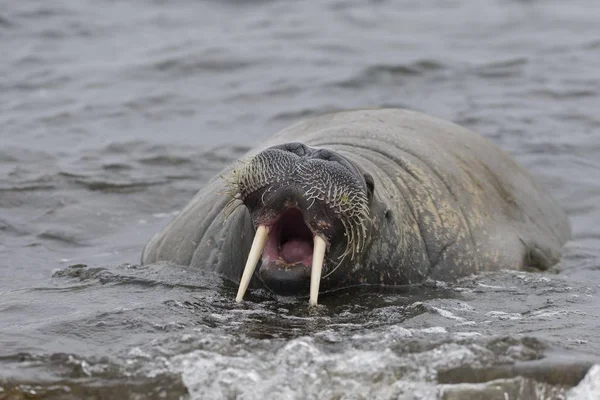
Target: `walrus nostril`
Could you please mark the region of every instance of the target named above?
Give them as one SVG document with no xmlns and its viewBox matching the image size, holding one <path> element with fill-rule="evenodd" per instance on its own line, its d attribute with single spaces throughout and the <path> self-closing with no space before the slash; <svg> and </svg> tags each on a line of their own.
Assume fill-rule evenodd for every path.
<svg viewBox="0 0 600 400">
<path fill-rule="evenodd" d="M 307 155 L 309 152 L 309 148 L 305 145 L 303 143 L 297 142 L 291 142 L 271 147 L 270 149 L 278 149 L 287 151 L 301 157 Z"/>
</svg>

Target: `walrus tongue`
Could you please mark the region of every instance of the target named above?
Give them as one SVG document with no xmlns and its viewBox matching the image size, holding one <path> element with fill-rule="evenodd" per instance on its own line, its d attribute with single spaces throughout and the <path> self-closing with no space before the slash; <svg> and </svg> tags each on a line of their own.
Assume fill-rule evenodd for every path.
<svg viewBox="0 0 600 400">
<path fill-rule="evenodd" d="M 285 262 L 290 263 L 294 263 L 303 262 L 307 265 L 310 265 L 312 262 L 312 243 L 310 243 L 305 240 L 290 240 L 282 245 L 280 253 Z"/>
</svg>

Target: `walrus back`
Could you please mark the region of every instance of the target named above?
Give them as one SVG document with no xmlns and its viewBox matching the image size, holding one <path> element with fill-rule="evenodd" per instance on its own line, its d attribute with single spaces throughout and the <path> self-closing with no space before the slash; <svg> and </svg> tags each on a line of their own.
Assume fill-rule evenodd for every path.
<svg viewBox="0 0 600 400">
<path fill-rule="evenodd" d="M 422 236 L 421 248 L 427 253 L 430 265 L 428 275 L 445 279 L 485 270 L 503 268 L 520 269 L 526 267 L 545 269 L 559 261 L 561 247 L 572 235 L 567 215 L 557 202 L 539 185 L 531 175 L 505 152 L 486 138 L 450 122 L 416 112 L 396 109 L 367 109 L 324 115 L 288 128 L 275 137 L 273 142 L 301 141 L 312 146 L 329 148 L 343 154 L 368 170 L 374 171 L 380 194 L 384 190 L 390 208 L 403 210 L 396 213 L 396 224 L 405 236 Z M 400 245 L 398 255 L 412 246 Z M 402 264 L 402 255 L 390 262 Z M 401 204 L 402 199 L 408 199 L 407 204 Z"/>
</svg>

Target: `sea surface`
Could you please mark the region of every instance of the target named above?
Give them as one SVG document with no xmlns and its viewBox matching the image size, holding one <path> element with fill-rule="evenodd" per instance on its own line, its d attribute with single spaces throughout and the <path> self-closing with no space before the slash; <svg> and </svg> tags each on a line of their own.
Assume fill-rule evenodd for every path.
<svg viewBox="0 0 600 400">
<path fill-rule="evenodd" d="M 600 358 L 600 2 L 593 0 L 270 1 L 250 0 L 0 0 L 0 399 L 561 399 L 569 393 L 583 400 L 586 388 L 571 389 Z M 568 212 L 574 232 L 559 266 L 546 273 L 505 271 L 468 277 L 456 283 L 429 282 L 412 288 L 367 289 L 321 295 L 319 308 L 310 309 L 305 298 L 278 297 L 260 291 L 249 294 L 242 304 L 234 303 L 235 286 L 195 269 L 166 265 L 139 266 L 142 246 L 182 209 L 204 182 L 256 144 L 292 123 L 330 111 L 379 106 L 410 108 L 456 122 L 493 140 L 531 171 Z"/>
</svg>

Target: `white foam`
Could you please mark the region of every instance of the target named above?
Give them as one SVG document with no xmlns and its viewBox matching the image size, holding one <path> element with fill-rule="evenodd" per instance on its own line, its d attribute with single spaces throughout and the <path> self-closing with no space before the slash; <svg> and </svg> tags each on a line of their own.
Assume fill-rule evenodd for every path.
<svg viewBox="0 0 600 400">
<path fill-rule="evenodd" d="M 465 321 L 465 319 L 461 317 L 455 315 L 451 312 L 447 310 L 440 308 L 432 306 L 431 305 L 431 309 L 443 317 L 461 322 Z"/>
<path fill-rule="evenodd" d="M 334 348 L 328 346 L 323 349 L 313 337 L 302 337 L 287 341 L 276 351 L 272 351 L 275 343 L 271 341 L 259 351 L 254 345 L 251 353 L 239 346 L 224 355 L 222 349 L 215 351 L 197 350 L 190 353 L 173 357 L 170 361 L 171 371 L 181 375 L 192 399 L 231 398 L 268 400 L 320 398 L 368 398 L 372 399 L 403 398 L 437 399 L 438 388 L 436 383 L 437 369 L 443 366 L 450 367 L 473 364 L 477 358 L 476 354 L 465 345 L 444 344 L 431 350 L 413 353 L 393 350 L 385 343 L 374 339 L 364 348 L 356 348 L 355 344 L 343 343 Z M 405 335 L 410 333 L 401 329 Z"/>
<path fill-rule="evenodd" d="M 428 334 L 442 334 L 447 333 L 447 332 L 446 328 L 442 327 L 431 327 L 427 328 L 424 328 L 415 330 L 415 331 Z"/>
<path fill-rule="evenodd" d="M 586 375 L 577 386 L 573 387 L 567 394 L 567 400 L 598 400 L 600 397 L 600 364 L 592 366 Z"/>
<path fill-rule="evenodd" d="M 501 311 L 490 311 L 485 314 L 485 316 L 494 318 L 500 320 L 518 320 L 523 318 L 522 314 L 516 313 L 509 313 Z"/>
</svg>

